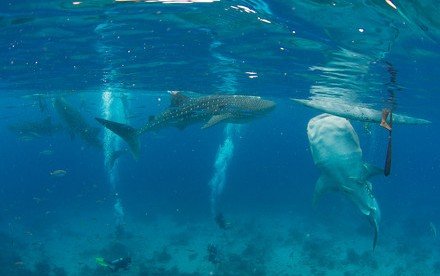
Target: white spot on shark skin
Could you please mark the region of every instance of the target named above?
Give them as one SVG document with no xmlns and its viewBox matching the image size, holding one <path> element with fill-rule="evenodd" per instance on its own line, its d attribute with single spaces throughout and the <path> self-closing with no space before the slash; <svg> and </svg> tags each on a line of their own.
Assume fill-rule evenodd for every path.
<svg viewBox="0 0 440 276">
<path fill-rule="evenodd" d="M 374 225 L 377 234 L 378 224 L 380 217 L 380 211 L 376 200 L 372 193 L 372 188 L 371 183 L 366 180 L 376 174 L 382 173 L 382 170 L 371 165 L 364 163 L 362 159 L 362 152 L 357 134 L 350 123 L 347 119 L 327 114 L 322 114 L 311 119 L 308 124 L 307 131 L 311 151 L 314 162 L 321 172 L 321 175 L 316 184 L 314 198 L 315 203 L 324 192 L 331 191 L 339 191 L 350 199 L 360 210 L 364 214 L 370 218 Z M 376 237 L 373 245 L 375 245 Z"/>
</svg>

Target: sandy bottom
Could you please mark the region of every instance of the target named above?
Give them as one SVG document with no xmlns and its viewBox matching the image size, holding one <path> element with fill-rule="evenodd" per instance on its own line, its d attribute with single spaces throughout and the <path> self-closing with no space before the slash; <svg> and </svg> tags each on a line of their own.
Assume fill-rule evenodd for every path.
<svg viewBox="0 0 440 276">
<path fill-rule="evenodd" d="M 3 249 L 0 255 L 0 275 L 440 275 L 440 243 L 429 230 L 411 233 L 402 231 L 401 223 L 387 224 L 381 228 L 379 245 L 373 253 L 371 232 L 368 223 L 350 222 L 331 222 L 320 219 L 309 219 L 293 214 L 253 213 L 226 215 L 231 227 L 227 229 L 220 229 L 211 218 L 184 218 L 174 215 L 136 218 L 126 217 L 124 225 L 117 231 L 111 214 L 106 215 L 88 213 L 54 223 L 50 227 L 32 231 L 18 223 L 5 225 L 0 236 Z M 132 257 L 132 263 L 128 270 L 112 272 L 96 263 L 96 257 L 102 257 L 109 260 L 128 256 Z"/>
</svg>

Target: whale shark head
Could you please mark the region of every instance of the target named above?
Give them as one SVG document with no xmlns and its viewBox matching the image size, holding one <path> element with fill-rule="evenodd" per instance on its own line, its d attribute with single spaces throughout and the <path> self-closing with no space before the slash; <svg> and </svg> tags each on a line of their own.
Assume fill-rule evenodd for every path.
<svg viewBox="0 0 440 276">
<path fill-rule="evenodd" d="M 307 131 L 308 136 L 313 159 L 315 163 L 322 173 L 315 186 L 314 204 L 322 194 L 328 191 L 334 191 L 341 192 L 357 206 L 361 212 L 367 216 L 374 227 L 375 231 L 373 246 L 374 249 L 377 240 L 378 226 L 380 219 L 380 209 L 372 191 L 372 185 L 368 180 L 371 176 L 381 173 L 382 169 L 377 168 L 362 161 L 362 152 L 357 134 L 350 123 L 347 119 L 327 114 L 323 114 L 311 119 L 308 124 Z"/>
<path fill-rule="evenodd" d="M 307 131 L 314 163 L 318 165 L 326 163 L 341 164 L 344 170 L 351 169 L 345 163 L 354 163 L 359 164 L 362 157 L 362 151 L 360 147 L 359 139 L 350 122 L 346 119 L 328 114 L 322 114 L 311 119 L 308 124 Z"/>
<path fill-rule="evenodd" d="M 258 96 L 250 96 L 236 95 L 232 95 L 234 96 L 230 96 L 236 101 L 232 101 L 237 105 L 237 111 L 239 111 L 243 113 L 248 113 L 254 115 L 264 114 L 269 112 L 273 110 L 276 106 L 275 102 L 270 100 L 264 99 Z"/>
</svg>

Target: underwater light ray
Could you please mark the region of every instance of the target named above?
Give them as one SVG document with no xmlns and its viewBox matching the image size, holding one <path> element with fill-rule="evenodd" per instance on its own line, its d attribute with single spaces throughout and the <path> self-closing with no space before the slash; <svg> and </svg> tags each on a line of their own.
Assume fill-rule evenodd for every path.
<svg viewBox="0 0 440 276">
<path fill-rule="evenodd" d="M 223 192 L 226 180 L 226 174 L 231 160 L 234 154 L 234 139 L 237 133 L 238 134 L 240 130 L 240 126 L 231 124 L 227 124 L 224 129 L 224 139 L 223 143 L 219 146 L 214 163 L 214 172 L 212 177 L 209 183 L 211 190 L 211 209 L 214 216 L 217 214 L 217 202 L 219 197 Z"/>
<path fill-rule="evenodd" d="M 104 84 L 102 95 L 102 116 L 107 119 L 122 121 L 126 120 L 126 108 L 123 102 L 123 95 L 113 81 L 119 73 L 111 66 L 112 54 L 112 47 L 105 44 L 104 40 L 108 31 L 110 26 L 106 23 L 102 23 L 95 28 L 95 32 L 103 39 L 97 43 L 96 50 L 108 66 L 105 68 L 102 80 Z M 119 183 L 119 164 L 114 158 L 116 152 L 122 152 L 121 140 L 109 130 L 105 128 L 103 145 L 104 151 L 104 164 L 106 168 L 109 183 L 111 192 L 114 196 L 115 201 L 113 207 L 116 220 L 115 220 L 117 228 L 122 226 L 124 222 L 124 210 L 121 199 L 117 191 L 117 183 Z"/>
<path fill-rule="evenodd" d="M 234 144 L 235 137 L 240 131 L 241 125 L 227 124 L 224 128 L 224 138 L 223 142 L 218 148 L 214 162 L 214 170 L 212 178 L 209 182 L 209 186 L 211 190 L 211 199 L 210 197 L 212 216 L 216 217 L 219 212 L 217 209 L 218 207 L 218 199 L 223 192 L 225 186 L 227 170 L 230 164 L 230 162 L 234 154 L 235 145 Z M 218 63 L 214 65 L 212 69 L 214 73 L 222 76 L 223 83 L 220 85 L 219 90 L 223 93 L 236 94 L 237 78 L 238 71 L 234 64 L 236 64 L 234 59 L 225 56 L 218 51 L 218 47 L 222 45 L 221 41 L 214 40 L 211 44 L 210 50 L 214 58 L 217 59 Z"/>
<path fill-rule="evenodd" d="M 124 217 L 124 211 L 121 200 L 118 194 L 116 185 L 119 181 L 119 166 L 117 160 L 113 167 L 107 165 L 112 161 L 114 153 L 121 150 L 121 143 L 120 139 L 116 136 L 109 130 L 105 128 L 104 137 L 104 161 L 107 171 L 108 179 L 112 193 L 115 197 L 114 210 L 117 224 L 122 224 Z M 120 101 L 116 99 L 114 93 L 107 88 L 102 95 L 102 112 L 103 116 L 107 119 L 115 119 L 120 120 L 124 118 L 124 107 Z"/>
</svg>

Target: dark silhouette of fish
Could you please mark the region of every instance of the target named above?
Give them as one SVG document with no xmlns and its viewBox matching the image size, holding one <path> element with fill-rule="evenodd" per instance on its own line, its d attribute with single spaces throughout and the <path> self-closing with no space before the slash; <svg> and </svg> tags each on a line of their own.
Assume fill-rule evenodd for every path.
<svg viewBox="0 0 440 276">
<path fill-rule="evenodd" d="M 62 129 L 61 125 L 56 125 L 52 123 L 51 117 L 47 117 L 43 120 L 31 121 L 26 121 L 17 123 L 8 127 L 9 130 L 23 137 L 23 136 L 36 137 L 40 137 L 52 135 L 58 132 Z"/>
<path fill-rule="evenodd" d="M 61 118 L 66 124 L 69 130 L 71 137 L 73 138 L 78 135 L 88 144 L 96 148 L 102 148 L 103 146 L 102 142 L 98 137 L 100 129 L 96 127 L 92 127 L 83 117 L 81 113 L 75 108 L 68 103 L 63 97 L 57 97 L 54 101 L 54 107 L 58 114 Z"/>
<path fill-rule="evenodd" d="M 54 101 L 54 107 L 58 114 L 66 124 L 70 132 L 71 137 L 73 138 L 77 135 L 79 135 L 81 139 L 89 145 L 100 150 L 103 150 L 104 146 L 102 141 L 99 136 L 100 136 L 100 129 L 96 127 L 93 127 L 87 122 L 79 111 L 68 103 L 63 97 L 57 97 Z M 110 168 L 112 168 L 115 162 L 126 150 L 120 150 L 118 151 L 114 151 L 109 159 L 107 166 Z"/>
<path fill-rule="evenodd" d="M 175 127 L 182 129 L 194 123 L 201 122 L 205 122 L 202 128 L 207 128 L 215 125 L 221 122 L 236 123 L 242 123 L 273 110 L 275 106 L 275 102 L 263 99 L 256 96 L 232 95 L 213 95 L 193 98 L 186 96 L 179 92 L 173 92 L 171 95 L 171 104 L 169 108 L 159 115 L 150 117 L 148 122 L 140 129 L 136 129 L 128 125 L 123 124 L 99 118 L 95 118 L 101 124 L 118 135 L 127 142 L 134 157 L 138 158 L 140 146 L 139 136 L 146 132 L 155 131 L 167 127 Z"/>
</svg>

